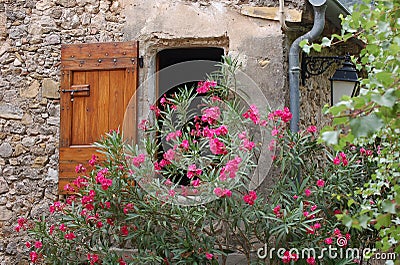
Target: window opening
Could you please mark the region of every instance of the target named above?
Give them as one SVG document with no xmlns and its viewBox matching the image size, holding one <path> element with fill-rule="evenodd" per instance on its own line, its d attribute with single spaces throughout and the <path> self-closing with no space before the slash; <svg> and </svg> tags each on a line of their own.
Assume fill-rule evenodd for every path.
<svg viewBox="0 0 400 265">
<path fill-rule="evenodd" d="M 218 70 L 219 68 L 217 64 L 222 61 L 222 57 L 224 54 L 224 49 L 216 47 L 204 47 L 200 48 L 179 48 L 167 49 L 160 51 L 157 55 L 157 98 L 160 99 L 165 96 L 165 97 L 169 98 L 181 88 L 185 88 L 189 89 L 193 87 L 197 87 L 198 82 L 206 80 L 208 75 Z M 171 181 L 180 185 L 187 185 L 191 182 L 186 176 L 188 172 L 178 172 L 176 176 L 171 177 Z M 157 142 L 160 143 L 160 151 L 170 148 L 163 138 L 157 137 Z M 194 109 L 199 109 L 195 106 L 201 104 L 201 97 L 196 97 L 192 104 Z M 159 162 L 162 158 L 162 152 L 159 152 L 158 157 Z M 158 108 L 163 109 L 162 105 L 158 103 Z M 161 128 L 163 124 L 159 124 Z"/>
</svg>

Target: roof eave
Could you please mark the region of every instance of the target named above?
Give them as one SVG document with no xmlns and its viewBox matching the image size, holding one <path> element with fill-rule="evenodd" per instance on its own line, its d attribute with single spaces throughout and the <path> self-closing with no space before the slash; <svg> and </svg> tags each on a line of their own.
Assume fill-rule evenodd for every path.
<svg viewBox="0 0 400 265">
<path fill-rule="evenodd" d="M 342 15 L 346 16 L 352 13 L 345 7 L 337 0 L 328 0 L 327 3 L 327 5 L 326 18 L 337 27 L 340 28 L 341 28 L 341 20 L 339 17 L 340 14 L 344 14 Z"/>
</svg>

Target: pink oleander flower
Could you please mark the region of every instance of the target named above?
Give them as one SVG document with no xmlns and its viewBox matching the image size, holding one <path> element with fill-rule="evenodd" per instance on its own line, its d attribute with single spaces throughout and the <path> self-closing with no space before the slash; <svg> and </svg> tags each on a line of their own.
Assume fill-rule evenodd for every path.
<svg viewBox="0 0 400 265">
<path fill-rule="evenodd" d="M 37 240 L 34 244 L 35 248 L 39 249 L 40 248 L 43 246 L 42 242 L 38 241 Z"/>
<path fill-rule="evenodd" d="M 230 197 L 232 196 L 232 192 L 228 189 L 223 189 L 218 187 L 214 189 L 214 194 L 218 196 L 219 197 Z"/>
<path fill-rule="evenodd" d="M 72 232 L 65 234 L 64 238 L 68 240 L 72 240 L 77 237 L 76 236 L 73 232 Z"/>
<path fill-rule="evenodd" d="M 31 262 L 35 263 L 38 259 L 38 255 L 35 251 L 31 251 L 29 255 L 30 255 L 30 258 Z"/>
<path fill-rule="evenodd" d="M 256 198 L 257 200 L 257 195 L 255 191 L 249 191 L 249 193 L 243 197 L 243 199 L 246 203 L 250 205 L 254 205 Z"/>
<path fill-rule="evenodd" d="M 155 161 L 153 164 L 154 166 L 154 170 L 158 171 L 161 170 L 162 170 L 162 168 L 158 162 L 159 161 Z"/>
<path fill-rule="evenodd" d="M 77 165 L 75 168 L 75 172 L 78 173 L 84 173 L 86 172 L 86 168 L 81 164 Z"/>
<path fill-rule="evenodd" d="M 241 146 L 245 149 L 246 149 L 250 151 L 255 147 L 255 143 L 251 141 L 246 138 L 244 138 L 243 141 L 243 146 Z"/>
<path fill-rule="evenodd" d="M 88 253 L 87 256 L 87 258 L 91 265 L 93 265 L 93 264 L 98 262 L 99 260 L 99 259 L 98 255 L 94 254 L 92 254 Z"/>
<path fill-rule="evenodd" d="M 278 218 L 282 216 L 282 213 L 279 211 L 281 211 L 281 207 L 282 206 L 278 205 L 273 209 L 273 211 L 276 216 L 277 218 L 278 216 Z"/>
<path fill-rule="evenodd" d="M 121 227 L 120 231 L 123 236 L 128 236 L 129 232 L 129 230 L 127 226 L 125 225 Z"/>
<path fill-rule="evenodd" d="M 271 120 L 276 120 L 280 118 L 284 123 L 285 123 L 289 122 L 292 118 L 292 115 L 290 111 L 286 106 L 283 110 L 279 110 L 279 109 L 268 115 L 268 119 Z"/>
<path fill-rule="evenodd" d="M 200 94 L 207 93 L 211 88 L 215 88 L 217 86 L 217 82 L 213 81 L 207 81 L 209 80 L 202 82 L 198 82 L 198 86 L 196 90 L 196 92 Z"/>
<path fill-rule="evenodd" d="M 29 241 L 25 243 L 25 245 L 27 248 L 31 248 L 31 246 L 32 246 L 30 242 Z"/>
<path fill-rule="evenodd" d="M 315 133 L 317 131 L 317 127 L 315 126 L 310 126 L 307 128 L 307 132 L 311 133 Z"/>
<path fill-rule="evenodd" d="M 166 152 L 163 155 L 164 159 L 168 161 L 172 161 L 173 160 L 175 155 L 175 152 L 172 148 L 170 149 Z"/>
<path fill-rule="evenodd" d="M 327 237 L 324 241 L 326 244 L 331 245 L 333 242 L 333 240 L 330 236 L 328 239 Z"/>
<path fill-rule="evenodd" d="M 197 168 L 196 165 L 197 164 L 191 164 L 193 165 L 189 165 L 187 175 L 188 178 L 191 179 L 196 176 L 200 176 L 202 174 L 202 170 Z"/>
<path fill-rule="evenodd" d="M 214 130 L 215 135 L 219 136 L 224 135 L 226 135 L 228 133 L 228 129 L 227 126 L 223 125 L 221 125 L 221 126 Z"/>
<path fill-rule="evenodd" d="M 66 231 L 67 227 L 66 228 L 65 224 L 61 224 L 59 227 L 59 231 L 60 230 L 64 232 Z"/>
<path fill-rule="evenodd" d="M 317 209 L 317 205 L 312 205 L 314 206 L 311 206 L 310 210 L 311 208 L 311 211 L 315 211 Z"/>
<path fill-rule="evenodd" d="M 130 203 L 128 203 L 128 205 L 127 203 L 123 209 L 124 214 L 128 214 L 128 212 L 134 208 L 134 204 Z"/>
<path fill-rule="evenodd" d="M 324 187 L 325 183 L 325 181 L 321 179 L 318 179 L 316 183 L 318 187 Z"/>
<path fill-rule="evenodd" d="M 335 165 L 339 165 L 341 162 L 339 157 L 337 156 L 333 159 L 333 162 Z"/>
<path fill-rule="evenodd" d="M 317 230 L 315 229 L 320 229 L 321 228 L 321 224 L 319 223 L 315 223 L 313 226 L 314 229 Z"/>
<path fill-rule="evenodd" d="M 202 121 L 205 122 L 209 123 L 211 125 L 215 123 L 220 117 L 221 113 L 219 107 L 215 106 L 217 107 L 212 107 L 203 110 L 203 115 L 201 118 Z"/>
<path fill-rule="evenodd" d="M 212 260 L 214 256 L 213 254 L 206 252 L 205 255 L 207 260 Z"/>
<path fill-rule="evenodd" d="M 147 123 L 148 125 L 149 121 L 145 119 L 143 119 L 143 121 L 142 119 L 138 125 L 138 128 L 143 131 L 145 131 L 149 128 L 147 128 Z"/>
<path fill-rule="evenodd" d="M 182 136 L 182 132 L 179 130 L 174 132 L 169 133 L 166 137 L 166 141 L 174 140 Z"/>
<path fill-rule="evenodd" d="M 97 162 L 98 158 L 96 155 L 92 154 L 92 156 L 88 163 L 89 163 L 89 165 L 93 167 Z"/>
<path fill-rule="evenodd" d="M 164 183 L 165 185 L 169 186 L 173 185 L 173 183 L 170 179 L 166 179 Z"/>
<path fill-rule="evenodd" d="M 153 111 L 156 117 L 159 117 L 161 113 L 161 110 L 155 105 L 151 105 L 150 108 L 151 111 Z"/>
<path fill-rule="evenodd" d="M 52 224 L 49 229 L 49 234 L 52 235 L 55 229 L 55 225 L 53 224 Z"/>
<path fill-rule="evenodd" d="M 279 131 L 276 126 L 275 126 L 271 132 L 271 135 L 274 136 L 278 135 L 279 133 Z"/>
<path fill-rule="evenodd" d="M 315 258 L 314 257 L 310 257 L 306 259 L 307 264 L 314 265 L 316 264 Z"/>
<path fill-rule="evenodd" d="M 341 235 L 341 231 L 337 228 L 335 228 L 333 232 L 334 235 L 340 237 Z"/>
<path fill-rule="evenodd" d="M 304 192 L 306 197 L 309 197 L 311 194 L 312 193 L 310 189 L 306 189 Z"/>
<path fill-rule="evenodd" d="M 220 173 L 219 178 L 221 181 L 225 181 L 229 175 L 229 178 L 235 178 L 237 172 L 239 168 L 239 164 L 240 164 L 242 160 L 241 158 L 237 156 L 233 159 L 227 162 L 227 164 L 221 169 Z"/>
<path fill-rule="evenodd" d="M 290 263 L 291 259 L 291 255 L 290 255 L 289 251 L 285 251 L 285 252 L 282 258 L 282 262 L 285 264 L 286 264 Z"/>
<path fill-rule="evenodd" d="M 213 138 L 209 140 L 210 149 L 213 154 L 218 155 L 223 154 L 223 155 L 228 153 L 225 146 L 223 142 L 222 142 L 217 138 Z"/>
<path fill-rule="evenodd" d="M 254 105 L 250 105 L 249 109 L 242 115 L 244 118 L 252 120 L 254 124 L 259 124 L 260 122 L 260 117 L 258 107 Z"/>
<path fill-rule="evenodd" d="M 191 184 L 193 187 L 198 187 L 200 184 L 200 179 L 196 179 L 192 181 Z"/>
<path fill-rule="evenodd" d="M 134 165 L 134 166 L 138 167 L 145 161 L 146 155 L 144 154 L 140 154 L 137 156 L 132 158 L 132 162 Z"/>
<path fill-rule="evenodd" d="M 189 148 L 189 141 L 185 139 L 186 140 L 183 140 L 180 146 L 181 147 L 186 150 L 190 149 Z"/>
<path fill-rule="evenodd" d="M 172 190 L 169 190 L 168 194 L 170 195 L 168 196 L 174 197 L 176 193 L 175 190 L 171 189 Z"/>
</svg>

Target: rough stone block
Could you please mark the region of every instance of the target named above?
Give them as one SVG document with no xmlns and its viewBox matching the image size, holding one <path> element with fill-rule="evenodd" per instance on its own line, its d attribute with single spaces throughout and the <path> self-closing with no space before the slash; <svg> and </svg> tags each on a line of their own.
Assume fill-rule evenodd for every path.
<svg viewBox="0 0 400 265">
<path fill-rule="evenodd" d="M 46 156 L 40 156 L 36 158 L 35 157 L 34 164 L 31 166 L 34 168 L 38 168 L 42 167 L 47 163 L 48 159 L 48 157 Z"/>
<path fill-rule="evenodd" d="M 0 194 L 1 194 L 5 193 L 9 191 L 9 189 L 8 185 L 6 181 L 3 177 L 0 177 Z"/>
<path fill-rule="evenodd" d="M 9 119 L 16 119 L 21 120 L 23 116 L 23 112 L 20 108 L 9 103 L 0 103 L 0 118 Z"/>
<path fill-rule="evenodd" d="M 0 221 L 7 221 L 12 218 L 13 213 L 4 206 L 0 206 Z"/>
<path fill-rule="evenodd" d="M 0 157 L 6 158 L 11 156 L 13 152 L 12 146 L 8 143 L 2 143 L 0 146 Z"/>
<path fill-rule="evenodd" d="M 60 98 L 59 87 L 58 83 L 51 79 L 47 78 L 42 80 L 42 97 L 53 99 L 58 99 Z"/>
<path fill-rule="evenodd" d="M 27 89 L 21 89 L 20 92 L 21 97 L 30 98 L 34 98 L 38 95 L 40 88 L 40 86 L 39 81 L 35 80 Z"/>
</svg>

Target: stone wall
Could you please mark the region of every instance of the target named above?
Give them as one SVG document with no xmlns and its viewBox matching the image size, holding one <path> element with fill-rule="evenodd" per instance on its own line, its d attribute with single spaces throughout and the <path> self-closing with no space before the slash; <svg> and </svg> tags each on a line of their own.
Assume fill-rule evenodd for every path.
<svg viewBox="0 0 400 265">
<path fill-rule="evenodd" d="M 59 107 L 59 72 L 61 43 L 123 41 L 122 27 L 125 19 L 120 15 L 121 5 L 120 1 L 78 0 L 0 0 L 0 64 L 1 68 L 0 81 L 0 264 L 27 264 L 27 255 L 24 245 L 25 240 L 13 230 L 17 217 L 36 218 L 47 208 L 49 203 L 57 198 L 58 164 Z"/>
</svg>

